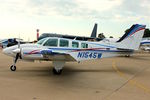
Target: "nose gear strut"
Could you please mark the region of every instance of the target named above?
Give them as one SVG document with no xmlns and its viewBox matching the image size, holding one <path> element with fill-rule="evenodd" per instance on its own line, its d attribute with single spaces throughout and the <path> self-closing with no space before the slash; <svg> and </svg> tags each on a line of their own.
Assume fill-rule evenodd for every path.
<svg viewBox="0 0 150 100">
<path fill-rule="evenodd" d="M 16 71 L 16 64 L 19 57 L 21 58 L 20 53 L 17 53 L 15 58 L 14 59 L 14 63 L 15 64 L 11 65 L 10 69 L 12 70 L 10 71 Z"/>
</svg>

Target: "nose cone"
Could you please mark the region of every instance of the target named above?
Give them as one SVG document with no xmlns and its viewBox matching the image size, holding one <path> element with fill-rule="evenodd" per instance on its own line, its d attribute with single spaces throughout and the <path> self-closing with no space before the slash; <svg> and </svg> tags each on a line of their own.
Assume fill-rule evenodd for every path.
<svg viewBox="0 0 150 100">
<path fill-rule="evenodd" d="M 3 53 L 7 55 L 10 53 L 8 48 L 6 48 L 2 50 Z"/>
<path fill-rule="evenodd" d="M 14 57 L 16 54 L 12 51 L 16 49 L 17 49 L 18 46 L 10 46 L 12 47 L 8 47 L 2 50 L 2 52 L 6 55 Z"/>
<path fill-rule="evenodd" d="M 8 47 L 8 48 L 3 49 L 2 51 L 5 55 L 14 57 L 14 55 L 11 49 L 11 48 Z"/>
</svg>

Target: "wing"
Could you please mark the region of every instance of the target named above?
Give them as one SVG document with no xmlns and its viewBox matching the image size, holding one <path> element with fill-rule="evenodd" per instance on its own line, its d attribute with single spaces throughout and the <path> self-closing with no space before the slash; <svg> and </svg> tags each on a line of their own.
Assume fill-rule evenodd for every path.
<svg viewBox="0 0 150 100">
<path fill-rule="evenodd" d="M 46 60 L 55 61 L 76 61 L 76 59 L 75 59 L 71 56 L 70 55 L 67 51 L 57 50 L 45 49 L 47 50 L 41 50 L 41 54 L 42 54 L 44 59 Z"/>
<path fill-rule="evenodd" d="M 102 52 L 95 51 L 88 50 L 84 51 L 74 51 L 67 53 L 77 61 L 82 61 L 89 60 L 100 59 L 102 56 Z"/>
<path fill-rule="evenodd" d="M 96 59 L 100 59 L 102 57 L 102 53 L 97 51 L 88 50 L 84 51 L 61 51 L 53 50 L 47 49 L 49 50 L 42 50 L 41 53 L 45 59 L 52 60 L 56 60 L 71 61 L 82 61 Z"/>
</svg>

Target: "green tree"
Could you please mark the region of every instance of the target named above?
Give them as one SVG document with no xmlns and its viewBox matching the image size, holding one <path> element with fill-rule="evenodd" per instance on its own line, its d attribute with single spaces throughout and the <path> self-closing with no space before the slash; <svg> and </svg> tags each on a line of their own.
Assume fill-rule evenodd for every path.
<svg viewBox="0 0 150 100">
<path fill-rule="evenodd" d="M 102 39 L 106 38 L 105 37 L 103 33 L 99 33 L 101 34 L 98 34 L 98 37 Z"/>
<path fill-rule="evenodd" d="M 111 38 L 113 38 L 113 36 L 108 37 Z"/>
<path fill-rule="evenodd" d="M 144 37 L 145 38 L 146 37 L 150 37 L 150 30 L 149 29 L 145 29 L 144 34 L 143 38 Z"/>
</svg>

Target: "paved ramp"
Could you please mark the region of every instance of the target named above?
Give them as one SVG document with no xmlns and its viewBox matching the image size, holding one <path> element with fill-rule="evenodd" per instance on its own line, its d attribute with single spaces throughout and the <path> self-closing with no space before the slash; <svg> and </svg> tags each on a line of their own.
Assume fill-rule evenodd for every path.
<svg viewBox="0 0 150 100">
<path fill-rule="evenodd" d="M 115 58 L 105 59 L 93 61 L 87 61 L 79 64 L 77 63 L 66 63 L 63 72 L 61 76 L 56 76 L 52 74 L 52 62 L 44 62 L 40 63 L 38 62 L 34 63 L 28 62 L 17 62 L 17 72 L 10 72 L 9 67 L 12 63 L 12 59 L 0 53 L 0 99 L 3 100 L 86 100 L 126 100 L 150 100 L 150 67 L 150 54 L 137 54 L 130 58 L 121 57 Z"/>
</svg>

